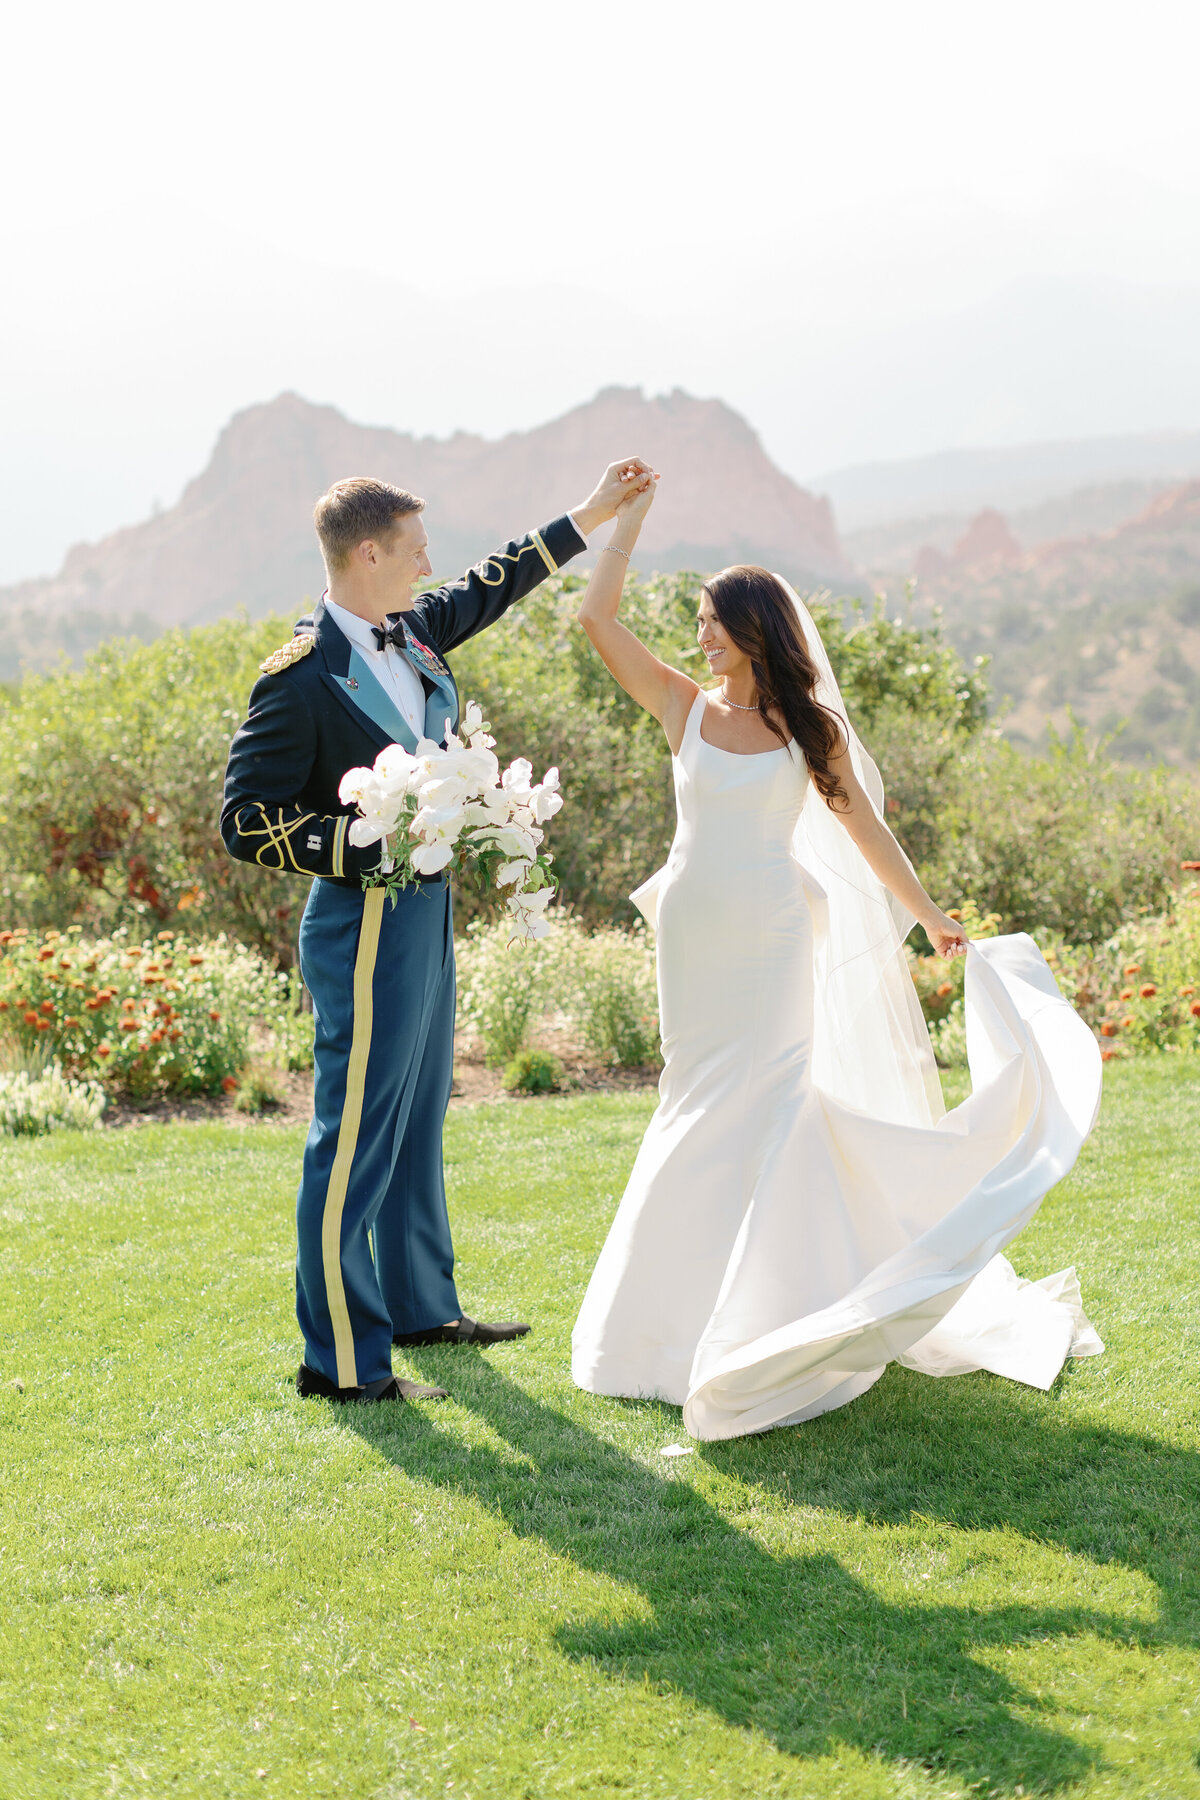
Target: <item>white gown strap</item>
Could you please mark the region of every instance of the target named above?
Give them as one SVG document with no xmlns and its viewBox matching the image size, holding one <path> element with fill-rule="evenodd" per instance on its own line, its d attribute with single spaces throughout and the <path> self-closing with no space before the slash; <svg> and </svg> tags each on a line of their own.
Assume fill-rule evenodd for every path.
<svg viewBox="0 0 1200 1800">
<path fill-rule="evenodd" d="M 679 753 L 681 758 L 693 741 L 700 737 L 700 723 L 706 703 L 706 695 L 704 689 L 699 689 L 688 715 Z"/>
</svg>

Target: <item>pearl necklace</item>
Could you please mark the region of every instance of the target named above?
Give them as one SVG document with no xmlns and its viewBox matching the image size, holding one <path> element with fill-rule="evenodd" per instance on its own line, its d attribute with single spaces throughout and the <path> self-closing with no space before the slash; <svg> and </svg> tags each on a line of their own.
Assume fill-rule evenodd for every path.
<svg viewBox="0 0 1200 1800">
<path fill-rule="evenodd" d="M 746 706 L 732 701 L 726 693 L 722 684 L 720 691 L 727 705 L 736 710 L 753 711 L 758 712 L 759 708 L 757 704 Z"/>
</svg>

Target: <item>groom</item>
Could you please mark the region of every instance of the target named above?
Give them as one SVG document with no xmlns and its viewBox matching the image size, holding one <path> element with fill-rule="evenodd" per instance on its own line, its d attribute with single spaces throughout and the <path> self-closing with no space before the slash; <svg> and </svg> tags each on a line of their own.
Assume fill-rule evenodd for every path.
<svg viewBox="0 0 1200 1800">
<path fill-rule="evenodd" d="M 230 751 L 221 821 L 224 843 L 234 858 L 314 878 L 300 929 L 300 968 L 314 1008 L 314 1116 L 305 1148 L 298 1202 L 297 1313 L 305 1345 L 297 1390 L 341 1401 L 390 1401 L 445 1395 L 392 1375 L 391 1347 L 445 1342 L 486 1344 L 526 1334 L 525 1324 L 486 1325 L 464 1316 L 457 1297 L 442 1168 L 442 1126 L 451 1086 L 455 991 L 450 885 L 444 874 L 424 879 L 387 905 L 383 889 L 361 884 L 380 859 L 379 845 L 359 850 L 347 840 L 353 810 L 338 799 L 341 776 L 395 741 L 411 751 L 422 735 L 441 743 L 458 721 L 460 699 L 444 655 L 487 626 L 585 547 L 587 534 L 614 515 L 621 498 L 653 477 L 646 462 L 630 457 L 609 467 L 583 505 L 510 542 L 456 582 L 416 595 L 413 589 L 431 574 L 421 500 L 400 488 L 362 477 L 336 482 L 316 504 L 314 519 L 328 578 L 326 593 L 289 642 L 267 658 Z"/>
</svg>

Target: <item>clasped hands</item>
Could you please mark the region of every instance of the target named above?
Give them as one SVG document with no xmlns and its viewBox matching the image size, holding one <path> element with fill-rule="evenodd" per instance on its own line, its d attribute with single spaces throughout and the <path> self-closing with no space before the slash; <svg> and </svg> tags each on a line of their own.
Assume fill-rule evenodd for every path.
<svg viewBox="0 0 1200 1800">
<path fill-rule="evenodd" d="M 600 525 L 617 516 L 618 509 L 634 495 L 650 493 L 658 478 L 651 466 L 640 457 L 625 457 L 610 464 L 585 502 L 570 510 L 581 532 L 586 536 Z"/>
</svg>

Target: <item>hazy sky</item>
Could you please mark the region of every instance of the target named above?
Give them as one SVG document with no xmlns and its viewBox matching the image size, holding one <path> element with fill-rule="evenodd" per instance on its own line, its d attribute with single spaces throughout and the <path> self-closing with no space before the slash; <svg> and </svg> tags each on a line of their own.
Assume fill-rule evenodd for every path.
<svg viewBox="0 0 1200 1800">
<path fill-rule="evenodd" d="M 641 7 L 443 0 L 435 4 L 208 4 L 68 4 L 9 15 L 3 113 L 5 279 L 0 286 L 0 582 L 54 568 L 67 546 L 172 503 L 233 411 L 290 387 L 365 421 L 439 435 L 461 427 L 493 434 L 541 422 L 613 382 L 720 395 L 745 412 L 779 461 L 801 479 L 848 462 L 975 444 L 1200 424 L 1200 135 L 1194 95 L 1198 30 L 1189 0 L 983 5 L 843 0 L 830 4 L 643 0 Z"/>
</svg>

